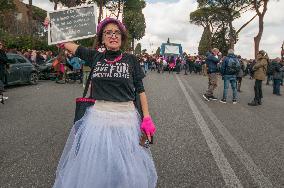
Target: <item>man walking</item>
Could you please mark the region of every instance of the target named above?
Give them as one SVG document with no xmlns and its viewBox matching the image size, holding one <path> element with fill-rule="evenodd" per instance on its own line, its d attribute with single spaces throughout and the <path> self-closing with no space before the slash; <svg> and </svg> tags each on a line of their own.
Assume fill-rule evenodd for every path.
<svg viewBox="0 0 284 188">
<path fill-rule="evenodd" d="M 253 77 L 255 80 L 255 84 L 254 88 L 255 96 L 252 102 L 248 103 L 248 105 L 253 106 L 257 106 L 262 104 L 263 93 L 262 92 L 262 81 L 265 80 L 267 69 L 268 62 L 269 58 L 266 52 L 262 50 L 258 52 L 258 53 L 255 65 L 252 67 L 253 73 Z"/>
<path fill-rule="evenodd" d="M 277 58 L 273 60 L 271 64 L 272 68 L 273 82 L 273 94 L 278 95 L 276 96 L 281 96 L 280 91 L 281 80 L 283 79 L 283 73 L 284 69 L 281 65 L 281 63 L 280 65 L 281 60 L 278 56 Z"/>
<path fill-rule="evenodd" d="M 238 74 L 237 75 L 237 91 L 240 92 L 241 92 L 242 78 L 244 77 L 245 73 L 245 66 L 243 61 L 241 57 L 242 56 L 239 56 L 237 57 L 240 63 L 240 70 Z"/>
<path fill-rule="evenodd" d="M 234 50 L 230 49 L 228 51 L 228 55 L 224 60 L 221 67 L 221 72 L 224 82 L 223 98 L 220 101 L 220 102 L 225 104 L 226 102 L 229 85 L 230 82 L 231 86 L 231 87 L 233 91 L 233 100 L 232 98 L 233 104 L 236 104 L 237 102 L 237 74 L 239 73 L 240 69 L 240 63 L 238 59 L 234 54 Z"/>
<path fill-rule="evenodd" d="M 185 66 L 184 64 L 185 68 L 184 67 L 185 71 L 184 75 L 188 75 L 189 66 L 190 62 L 189 61 L 189 57 L 187 56 L 185 56 Z"/>
<path fill-rule="evenodd" d="M 207 70 L 209 82 L 208 87 L 208 89 L 204 95 L 203 94 L 204 99 L 208 101 L 213 100 L 217 100 L 217 99 L 213 94 L 214 91 L 217 87 L 217 82 L 218 80 L 217 75 L 218 69 L 217 64 L 218 66 L 219 61 L 218 57 L 219 49 L 215 48 L 213 50 L 212 48 L 212 53 L 207 52 L 207 57 L 205 62 L 208 68 Z"/>
</svg>

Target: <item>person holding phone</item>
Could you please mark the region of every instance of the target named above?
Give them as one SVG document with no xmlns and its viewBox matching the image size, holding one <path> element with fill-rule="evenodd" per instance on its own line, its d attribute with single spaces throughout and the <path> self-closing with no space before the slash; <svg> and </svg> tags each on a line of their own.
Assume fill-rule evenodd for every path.
<svg viewBox="0 0 284 188">
<path fill-rule="evenodd" d="M 105 46 L 106 52 L 100 52 L 96 50 L 83 47 L 71 42 L 60 44 L 59 46 L 66 49 L 76 56 L 85 61 L 87 66 L 94 67 L 92 78 L 91 97 L 97 100 L 95 105 L 87 109 L 85 115 L 74 124 L 66 144 L 57 169 L 56 178 L 53 188 L 106 188 L 121 187 L 126 188 L 141 187 L 155 188 L 157 183 L 157 175 L 154 163 L 149 149 L 138 144 L 142 133 L 147 136 L 148 141 L 150 141 L 156 130 L 155 126 L 149 113 L 147 99 L 142 80 L 145 76 L 135 56 L 121 51 L 122 47 L 127 43 L 127 31 L 125 27 L 119 20 L 111 18 L 107 18 L 98 24 L 97 29 L 97 38 L 99 46 Z M 139 95 L 143 114 L 142 120 L 134 105 L 135 96 L 136 92 Z"/>
</svg>

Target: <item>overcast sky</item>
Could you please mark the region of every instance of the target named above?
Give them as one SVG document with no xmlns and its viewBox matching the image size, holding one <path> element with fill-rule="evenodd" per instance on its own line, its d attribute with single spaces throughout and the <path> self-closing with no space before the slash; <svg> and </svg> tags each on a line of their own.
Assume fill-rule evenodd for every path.
<svg viewBox="0 0 284 188">
<path fill-rule="evenodd" d="M 143 10 L 146 21 L 146 34 L 140 42 L 142 43 L 142 48 L 148 49 L 148 52 L 156 51 L 157 47 L 161 45 L 162 42 L 166 42 L 169 36 L 171 42 L 182 44 L 184 50 L 190 54 L 197 53 L 198 44 L 203 31 L 203 27 L 198 27 L 189 23 L 189 13 L 197 9 L 197 5 L 196 0 L 146 0 L 147 4 L 146 8 Z M 266 50 L 271 58 L 273 58 L 280 55 L 280 48 L 283 41 L 284 25 L 284 16 L 283 12 L 284 8 L 284 1 L 269 1 L 268 10 L 265 16 L 265 25 L 260 48 Z M 235 49 L 236 53 L 248 58 L 252 58 L 254 53 L 254 46 L 253 37 L 258 33 L 258 20 L 257 18 L 240 33 L 238 42 Z M 46 0 L 34 0 L 34 5 L 38 6 L 46 10 L 53 10 L 53 4 Z M 235 29 L 238 29 L 239 27 L 253 16 L 254 12 L 248 12 L 239 19 L 234 22 Z M 26 4 L 28 0 L 23 0 Z"/>
</svg>

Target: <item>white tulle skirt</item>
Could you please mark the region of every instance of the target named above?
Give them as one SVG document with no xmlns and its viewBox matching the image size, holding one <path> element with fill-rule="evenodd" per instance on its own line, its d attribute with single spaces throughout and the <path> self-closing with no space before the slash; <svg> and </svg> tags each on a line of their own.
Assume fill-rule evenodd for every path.
<svg viewBox="0 0 284 188">
<path fill-rule="evenodd" d="M 140 123 L 139 116 L 132 102 L 118 103 L 102 101 L 96 101 L 96 104 L 88 109 L 82 119 L 76 122 L 72 128 L 56 171 L 56 179 L 53 188 L 152 188 L 156 187 L 157 179 L 156 170 L 151 155 L 150 150 L 139 145 L 140 129 Z"/>
</svg>

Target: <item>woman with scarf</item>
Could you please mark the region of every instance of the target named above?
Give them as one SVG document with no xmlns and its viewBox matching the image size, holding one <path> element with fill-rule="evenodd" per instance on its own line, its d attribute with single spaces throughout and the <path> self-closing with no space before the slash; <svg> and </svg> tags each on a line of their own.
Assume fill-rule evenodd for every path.
<svg viewBox="0 0 284 188">
<path fill-rule="evenodd" d="M 142 80 L 144 75 L 139 63 L 134 55 L 123 53 L 120 49 L 126 44 L 127 36 L 127 32 L 125 27 L 119 20 L 111 18 L 107 18 L 99 23 L 97 29 L 97 36 L 99 45 L 105 46 L 106 51 L 102 53 L 95 50 L 88 49 L 70 42 L 59 45 L 72 53 L 86 62 L 90 67 L 94 67 L 92 78 L 92 98 L 96 99 L 95 105 L 87 109 L 85 115 L 74 124 L 66 144 L 58 166 L 54 188 L 128 188 L 138 187 L 141 188 L 152 188 L 156 187 L 157 177 L 155 166 L 149 149 L 139 145 L 139 139 L 143 132 L 150 140 L 156 129 L 148 110 L 147 100 Z M 139 93 L 143 114 L 142 122 L 134 105 L 135 95 L 135 91 Z"/>
</svg>

